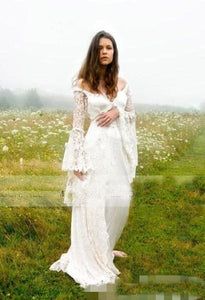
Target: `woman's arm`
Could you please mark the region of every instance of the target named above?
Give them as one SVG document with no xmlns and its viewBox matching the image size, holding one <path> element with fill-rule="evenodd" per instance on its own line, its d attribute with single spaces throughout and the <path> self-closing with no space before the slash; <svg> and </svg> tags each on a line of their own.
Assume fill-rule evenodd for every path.
<svg viewBox="0 0 205 300">
<path fill-rule="evenodd" d="M 127 98 L 125 107 L 122 107 L 121 105 L 116 102 L 115 105 L 118 109 L 119 113 L 119 117 L 117 119 L 117 123 L 120 131 L 124 153 L 124 160 L 126 167 L 129 181 L 132 182 L 132 181 L 135 176 L 136 168 L 138 164 L 138 140 L 136 128 L 136 114 L 134 105 L 132 99 L 132 94 L 130 89 L 128 85 L 127 84 L 126 91 Z"/>
<path fill-rule="evenodd" d="M 74 91 L 74 95 L 75 107 L 73 111 L 73 116 L 72 129 L 70 133 L 68 141 L 65 145 L 65 150 L 62 165 L 62 171 L 73 171 L 77 176 L 78 172 L 85 173 L 90 169 L 92 169 L 92 164 L 89 157 L 84 148 L 84 133 L 85 135 L 84 126 L 84 122 L 87 111 L 88 101 L 86 94 L 81 91 Z"/>
</svg>

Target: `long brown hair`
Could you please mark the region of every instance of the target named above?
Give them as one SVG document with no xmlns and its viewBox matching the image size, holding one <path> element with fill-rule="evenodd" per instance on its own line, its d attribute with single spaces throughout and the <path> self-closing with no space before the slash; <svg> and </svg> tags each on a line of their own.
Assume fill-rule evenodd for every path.
<svg viewBox="0 0 205 300">
<path fill-rule="evenodd" d="M 98 87 L 100 79 L 99 51 L 99 42 L 102 37 L 110 39 L 113 45 L 114 50 L 112 62 L 106 66 L 105 74 L 103 79 L 105 84 L 106 94 L 108 96 L 111 98 L 116 97 L 117 93 L 117 85 L 119 68 L 118 59 L 118 51 L 116 42 L 112 35 L 105 31 L 100 31 L 93 37 L 88 50 L 87 55 L 79 71 L 76 79 L 74 80 L 73 84 L 74 86 L 74 82 L 80 79 L 89 87 L 90 91 L 100 93 Z"/>
</svg>

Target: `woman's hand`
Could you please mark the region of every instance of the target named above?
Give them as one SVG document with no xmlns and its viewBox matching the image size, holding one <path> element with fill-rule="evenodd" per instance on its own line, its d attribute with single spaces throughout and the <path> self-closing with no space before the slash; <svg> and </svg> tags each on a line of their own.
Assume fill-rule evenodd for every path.
<svg viewBox="0 0 205 300">
<path fill-rule="evenodd" d="M 83 181 L 84 180 L 87 173 L 82 173 L 84 172 L 74 170 L 73 172 L 79 179 Z"/>
<path fill-rule="evenodd" d="M 117 107 L 112 107 L 109 111 L 102 113 L 100 113 L 96 119 L 96 121 L 99 123 L 96 125 L 101 126 L 109 126 L 114 120 L 118 118 L 119 114 L 119 109 L 118 111 Z"/>
</svg>

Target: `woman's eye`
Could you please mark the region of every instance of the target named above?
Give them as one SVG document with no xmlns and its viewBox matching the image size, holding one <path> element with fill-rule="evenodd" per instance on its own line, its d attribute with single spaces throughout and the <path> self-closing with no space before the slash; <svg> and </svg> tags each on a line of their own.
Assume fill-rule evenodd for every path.
<svg viewBox="0 0 205 300">
<path fill-rule="evenodd" d="M 99 47 L 99 50 L 102 50 L 103 48 L 104 47 Z M 113 48 L 111 47 L 107 47 L 108 50 L 109 48 L 109 50 Z"/>
</svg>

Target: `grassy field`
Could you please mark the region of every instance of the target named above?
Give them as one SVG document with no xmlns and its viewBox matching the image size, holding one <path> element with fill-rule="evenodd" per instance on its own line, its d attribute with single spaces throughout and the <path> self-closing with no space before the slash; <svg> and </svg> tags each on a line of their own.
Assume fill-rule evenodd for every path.
<svg viewBox="0 0 205 300">
<path fill-rule="evenodd" d="M 72 117 L 71 113 L 57 112 L 43 112 L 39 111 L 35 112 L 23 111 L 6 111 L 0 113 L 0 167 L 1 175 L 18 175 L 22 174 L 31 175 L 63 175 L 60 168 L 65 144 L 67 142 L 72 125 Z M 137 115 L 137 119 L 136 126 L 139 143 L 138 147 L 139 159 L 139 165 L 137 171 L 138 175 L 159 175 L 166 171 L 173 161 L 177 162 L 187 150 L 192 147 L 196 137 L 200 135 L 204 136 L 203 131 L 205 127 L 205 116 L 198 113 L 189 114 L 165 113 L 151 113 Z M 194 174 L 203 174 L 203 169 L 199 168 L 197 172 L 193 167 Z M 89 127 L 89 119 L 86 118 L 85 125 L 85 131 Z M 204 141 L 200 144 L 203 150 Z"/>
<path fill-rule="evenodd" d="M 137 115 L 137 130 L 139 141 L 139 164 L 136 177 L 133 183 L 133 197 L 128 221 L 122 235 L 115 248 L 125 250 L 129 255 L 127 259 L 115 258 L 116 265 L 121 271 L 118 294 L 131 294 L 155 292 L 168 292 L 189 293 L 200 296 L 205 300 L 205 284 L 196 280 L 177 280 L 173 283 L 159 283 L 154 275 L 174 275 L 194 277 L 205 280 L 205 216 L 204 212 L 205 206 L 205 116 L 196 114 L 156 114 Z M 0 299 L 86 299 L 85 293 L 67 274 L 48 271 L 50 264 L 59 257 L 62 252 L 66 252 L 70 244 L 70 225 L 71 209 L 63 206 L 62 192 L 65 186 L 66 176 L 60 169 L 64 146 L 71 128 L 71 115 L 60 112 L 53 113 L 35 112 L 8 112 L 1 113 L 0 124 L 0 199 L 1 203 L 0 218 Z M 152 280 L 148 285 L 139 281 L 143 275 L 153 275 Z M 90 126 L 87 120 L 86 127 Z"/>
</svg>

